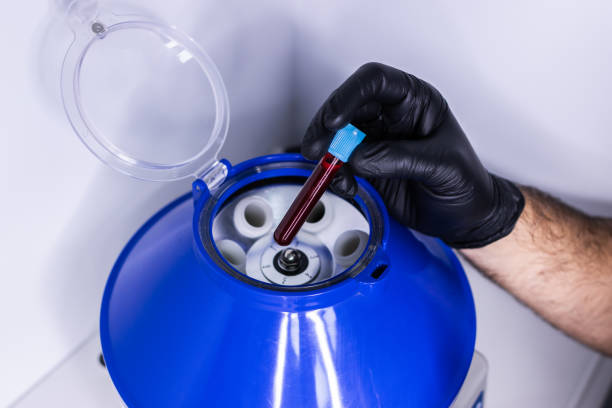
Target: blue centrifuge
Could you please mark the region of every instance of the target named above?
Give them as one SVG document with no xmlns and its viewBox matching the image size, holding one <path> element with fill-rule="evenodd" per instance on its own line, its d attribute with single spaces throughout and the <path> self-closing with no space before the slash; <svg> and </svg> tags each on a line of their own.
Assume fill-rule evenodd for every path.
<svg viewBox="0 0 612 408">
<path fill-rule="evenodd" d="M 76 133 L 96 156 L 111 167 L 139 179 L 165 181 L 193 177 L 193 191 L 174 200 L 147 221 L 126 245 L 109 275 L 101 307 L 100 332 L 104 358 L 115 386 L 128 407 L 334 407 L 417 407 L 482 406 L 483 378 L 464 382 L 479 361 L 474 349 L 476 326 L 474 304 L 466 276 L 453 252 L 437 239 L 415 233 L 390 218 L 378 194 L 365 180 L 359 180 L 359 194 L 351 201 L 326 192 L 293 242 L 286 248 L 273 242 L 273 231 L 315 165 L 296 154 L 262 156 L 234 165 L 217 157 L 229 127 L 229 103 L 221 75 L 208 55 L 187 35 L 150 17 L 121 16 L 99 8 L 93 0 L 60 2 L 75 37 L 64 59 L 61 88 L 65 110 Z M 169 92 L 178 108 L 166 113 Z M 234 133 L 233 138 L 249 137 Z"/>
</svg>

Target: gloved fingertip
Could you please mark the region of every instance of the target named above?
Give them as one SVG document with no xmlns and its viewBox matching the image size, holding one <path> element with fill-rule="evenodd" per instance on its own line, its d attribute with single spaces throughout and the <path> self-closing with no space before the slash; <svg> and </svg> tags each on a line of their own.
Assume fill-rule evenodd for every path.
<svg viewBox="0 0 612 408">
<path fill-rule="evenodd" d="M 356 195 L 358 188 L 357 182 L 353 176 L 349 174 L 340 174 L 335 177 L 330 186 L 331 190 L 338 195 L 344 198 L 349 199 L 353 198 Z"/>
<path fill-rule="evenodd" d="M 381 162 L 379 157 L 372 158 L 372 151 L 377 147 L 367 143 L 364 143 L 357 147 L 351 156 L 350 161 L 353 172 L 358 176 L 366 178 L 379 176 L 380 171 L 379 166 Z"/>
<path fill-rule="evenodd" d="M 340 129 L 350 121 L 342 114 L 340 114 L 329 112 L 324 115 L 323 120 L 326 128 L 332 131 L 336 131 Z"/>
<path fill-rule="evenodd" d="M 324 155 L 327 150 L 328 146 L 328 141 L 321 139 L 315 139 L 308 141 L 304 141 L 301 146 L 301 153 L 306 159 L 313 160 L 318 160 Z"/>
<path fill-rule="evenodd" d="M 346 111 L 347 108 L 345 103 L 340 102 L 337 94 L 333 94 L 331 98 L 325 104 L 321 113 L 322 123 L 327 130 L 334 132 L 346 125 L 350 120 L 350 118 Z"/>
</svg>

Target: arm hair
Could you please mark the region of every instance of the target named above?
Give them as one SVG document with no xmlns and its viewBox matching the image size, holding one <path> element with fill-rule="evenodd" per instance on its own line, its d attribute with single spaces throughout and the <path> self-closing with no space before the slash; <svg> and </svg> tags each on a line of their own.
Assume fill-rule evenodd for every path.
<svg viewBox="0 0 612 408">
<path fill-rule="evenodd" d="M 506 237 L 482 248 L 461 250 L 462 254 L 476 267 L 554 326 L 585 344 L 612 357 L 612 220 L 588 216 L 533 188 L 521 187 L 527 204 L 512 233 Z"/>
</svg>

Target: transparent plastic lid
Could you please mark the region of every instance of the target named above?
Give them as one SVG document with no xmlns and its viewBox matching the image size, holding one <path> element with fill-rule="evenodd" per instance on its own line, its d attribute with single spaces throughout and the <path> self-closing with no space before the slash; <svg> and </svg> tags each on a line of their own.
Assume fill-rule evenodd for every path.
<svg viewBox="0 0 612 408">
<path fill-rule="evenodd" d="M 136 16 L 119 16 L 97 7 L 97 3 L 91 0 L 59 0 L 76 37 L 67 52 L 62 68 L 61 89 L 65 111 L 76 133 L 91 152 L 110 167 L 137 178 L 156 181 L 175 180 L 191 176 L 200 177 L 215 162 L 226 137 L 229 123 L 229 107 L 227 93 L 220 74 L 212 60 L 192 38 L 180 31 L 148 17 Z"/>
</svg>

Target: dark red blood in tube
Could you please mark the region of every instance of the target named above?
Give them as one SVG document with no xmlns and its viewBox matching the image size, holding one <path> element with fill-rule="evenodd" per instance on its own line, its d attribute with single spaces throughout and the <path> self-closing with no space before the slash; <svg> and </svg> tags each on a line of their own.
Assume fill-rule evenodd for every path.
<svg viewBox="0 0 612 408">
<path fill-rule="evenodd" d="M 274 232 L 274 239 L 279 244 L 285 246 L 291 242 L 302 226 L 313 208 L 326 190 L 337 172 L 342 167 L 343 162 L 330 153 L 327 153 L 319 162 L 293 202 L 289 209 Z"/>
</svg>

